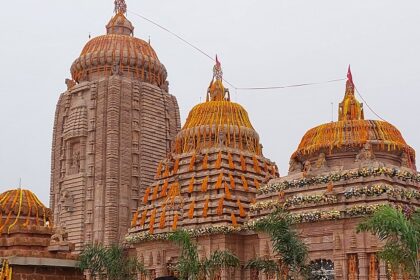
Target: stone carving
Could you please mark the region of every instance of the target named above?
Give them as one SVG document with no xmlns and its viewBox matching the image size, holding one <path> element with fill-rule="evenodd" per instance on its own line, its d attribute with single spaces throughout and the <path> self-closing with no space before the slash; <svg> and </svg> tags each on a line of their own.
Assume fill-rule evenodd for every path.
<svg viewBox="0 0 420 280">
<path fill-rule="evenodd" d="M 406 152 L 403 152 L 401 156 L 401 167 L 406 168 L 410 168 L 410 164 L 411 166 L 410 162 L 409 157 Z"/>
<path fill-rule="evenodd" d="M 315 164 L 315 169 L 318 171 L 323 171 L 327 170 L 327 164 L 326 157 L 325 153 L 320 153 L 317 160 Z"/>
<path fill-rule="evenodd" d="M 302 168 L 302 163 L 294 159 L 290 159 L 289 164 L 289 174 L 295 173 L 297 172 L 301 172 L 303 167 Z"/>
<path fill-rule="evenodd" d="M 122 70 L 121 72 L 120 65 L 117 63 L 113 65 L 112 70 L 112 75 L 122 75 Z"/>
<path fill-rule="evenodd" d="M 305 162 L 303 168 L 303 174 L 304 176 L 308 176 L 311 173 L 312 169 L 312 165 L 310 161 L 308 160 L 306 161 Z"/>
<path fill-rule="evenodd" d="M 55 232 L 51 237 L 50 245 L 67 245 L 68 243 L 67 241 L 68 235 L 66 231 L 65 227 L 60 227 L 55 228 Z"/>
<path fill-rule="evenodd" d="M 68 212 L 72 212 L 74 208 L 74 199 L 72 195 L 67 191 L 63 191 L 61 195 L 60 201 L 61 203 L 61 209 Z"/>
<path fill-rule="evenodd" d="M 65 83 L 67 86 L 67 90 L 71 90 L 76 84 L 76 82 L 74 80 L 70 79 L 65 79 Z"/>
<path fill-rule="evenodd" d="M 72 158 L 72 167 L 71 165 L 73 172 L 71 172 L 76 174 L 80 172 L 80 152 L 78 151 L 74 151 Z"/>
<path fill-rule="evenodd" d="M 370 161 L 371 161 L 375 159 L 375 156 L 373 152 L 372 147 L 370 143 L 366 143 L 360 151 L 358 155 L 357 154 L 355 162 Z"/>
</svg>

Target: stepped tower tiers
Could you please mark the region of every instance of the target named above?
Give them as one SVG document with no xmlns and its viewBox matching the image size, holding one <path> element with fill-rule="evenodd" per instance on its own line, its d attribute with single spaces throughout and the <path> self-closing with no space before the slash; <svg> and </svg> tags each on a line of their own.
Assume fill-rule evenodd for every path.
<svg viewBox="0 0 420 280">
<path fill-rule="evenodd" d="M 44 206 L 37 196 L 28 190 L 18 189 L 13 189 L 0 194 L 0 280 L 23 279 L 41 279 L 74 280 L 83 278 L 82 274 L 77 266 L 76 257 L 70 251 L 75 247 L 66 240 L 65 230 L 61 228 L 54 228 L 52 220 L 52 211 Z"/>
<path fill-rule="evenodd" d="M 149 258 L 148 267 L 157 276 L 164 276 L 172 273 L 166 269 L 177 257 L 178 251 L 163 241 L 162 246 L 146 241 L 163 239 L 176 229 L 186 229 L 198 235 L 207 236 L 209 242 L 203 245 L 205 254 L 209 254 L 217 248 L 227 246 L 233 251 L 241 251 L 243 239 L 235 235 L 223 234 L 224 230 L 239 232 L 241 227 L 248 219 L 249 204 L 254 200 L 259 186 L 272 178 L 278 177 L 278 170 L 275 164 L 263 156 L 258 134 L 252 126 L 247 113 L 241 105 L 231 102 L 229 92 L 223 85 L 221 64 L 217 61 L 214 70 L 214 76 L 208 89 L 206 102 L 197 105 L 191 110 L 184 126 L 174 139 L 171 154 L 157 165 L 156 179 L 146 191 L 141 204 L 132 221 L 132 227 L 126 240 L 138 244 L 137 251 L 140 259 Z M 217 237 L 224 240 L 219 243 Z M 166 254 L 165 259 L 159 259 Z"/>
<path fill-rule="evenodd" d="M 286 209 L 291 213 L 308 247 L 315 274 L 319 275 L 323 274 L 327 279 L 378 279 L 386 279 L 387 271 L 385 264 L 378 261 L 377 255 L 382 243 L 375 237 L 365 233 L 357 234 L 356 227 L 361 220 L 382 205 L 389 204 L 403 210 L 407 214 L 420 206 L 420 176 L 415 167 L 415 152 L 404 140 L 397 128 L 384 121 L 365 120 L 361 103 L 357 101 L 354 92 L 355 88 L 351 73 L 349 69 L 344 100 L 339 107 L 339 120 L 313 128 L 306 133 L 296 151 L 291 158 L 288 176 L 272 180 L 259 190 L 256 203 L 251 206 L 252 220 L 264 218 L 267 214 L 278 208 Z M 259 234 L 259 243 L 262 247 L 268 240 L 267 236 Z"/>
<path fill-rule="evenodd" d="M 66 79 L 68 90 L 61 95 L 57 105 L 54 128 L 52 155 L 51 206 L 54 212 L 54 221 L 67 228 L 70 241 L 76 244 L 76 251 L 80 250 L 83 244 L 99 242 L 107 245 L 121 241 L 130 226 L 130 218 L 138 207 L 139 198 L 143 196 L 145 189 L 153 183 L 155 173 L 155 167 L 160 159 L 170 152 L 170 140 L 174 138 L 180 127 L 179 109 L 176 98 L 168 93 L 167 72 L 149 43 L 135 37 L 133 24 L 125 17 L 126 5 L 124 1 L 117 0 L 115 14 L 106 27 L 108 34 L 91 39 L 83 49 L 79 58 L 75 60 L 71 68 L 72 79 Z"/>
</svg>

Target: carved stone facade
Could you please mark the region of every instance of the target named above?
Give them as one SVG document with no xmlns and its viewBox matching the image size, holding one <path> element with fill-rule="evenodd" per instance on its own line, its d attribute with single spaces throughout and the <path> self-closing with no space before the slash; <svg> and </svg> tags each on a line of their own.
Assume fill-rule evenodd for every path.
<svg viewBox="0 0 420 280">
<path fill-rule="evenodd" d="M 76 251 L 80 250 L 83 244 L 99 242 L 107 245 L 120 242 L 128 230 L 131 217 L 138 207 L 139 198 L 143 196 L 144 191 L 153 181 L 157 162 L 170 151 L 170 141 L 174 138 L 180 127 L 180 117 L 176 98 L 167 92 L 166 71 L 149 44 L 133 36 L 133 27 L 123 14 L 117 13 L 107 26 L 108 34 L 94 38 L 85 46 L 80 57 L 75 61 L 72 67 L 73 80 L 67 80 L 68 90 L 61 95 L 57 105 L 55 120 L 52 151 L 51 206 L 54 212 L 54 221 L 67 229 L 70 241 L 76 244 Z"/>
<path fill-rule="evenodd" d="M 251 158 L 246 157 L 247 174 L 241 173 L 240 155 L 244 150 L 227 149 L 222 155 L 221 165 L 217 163 L 217 152 L 226 142 L 225 137 L 219 137 L 221 144 L 201 153 L 199 146 L 208 135 L 188 125 L 194 123 L 200 128 L 206 113 L 198 114 L 201 104 L 192 109 L 186 124 L 175 139 L 184 139 L 186 153 L 174 153 L 173 159 L 167 158 L 158 167 L 158 178 L 150 189 L 132 222 L 130 233 L 126 240 L 134 245 L 139 259 L 144 260 L 147 268 L 157 276 L 176 275 L 176 265 L 180 250 L 166 239 L 175 228 L 187 229 L 193 234 L 198 245 L 200 258 L 208 257 L 216 250 L 229 250 L 238 256 L 242 265 L 256 257 L 278 260 L 273 250 L 270 238 L 266 234 L 254 232 L 252 226 L 254 221 L 265 217 L 278 207 L 285 209 L 292 215 L 301 238 L 308 246 L 311 265 L 312 279 L 367 280 L 385 280 L 389 271 L 383 262 L 378 261 L 377 253 L 383 244 L 376 237 L 368 233 L 356 233 L 356 228 L 360 221 L 381 205 L 388 204 L 409 213 L 420 206 L 420 176 L 416 169 L 414 150 L 406 143 L 397 129 L 387 122 L 363 120 L 362 105 L 354 98 L 354 86 L 351 80 L 347 82 L 346 96 L 340 106 L 340 120 L 311 129 L 303 138 L 297 150 L 291 157 L 289 174 L 284 177 L 271 179 L 266 185 L 249 184 L 256 192 L 243 193 L 244 185 L 236 175 L 244 175 L 247 181 L 258 174 L 253 167 Z M 234 270 L 223 271 L 218 279 L 249 280 L 261 280 L 276 279 L 257 271 L 247 270 L 242 266 Z M 225 198 L 226 205 L 217 203 L 219 198 L 229 196 L 239 198 L 247 212 L 243 217 L 234 209 L 236 202 Z M 219 104 L 204 112 L 223 112 L 223 106 Z M 239 168 L 230 180 L 231 166 Z M 188 137 L 195 139 L 189 147 Z M 179 192 L 173 192 L 174 186 L 179 186 Z M 178 209 L 172 209 L 179 203 Z M 249 200 L 243 199 L 244 194 Z"/>
</svg>

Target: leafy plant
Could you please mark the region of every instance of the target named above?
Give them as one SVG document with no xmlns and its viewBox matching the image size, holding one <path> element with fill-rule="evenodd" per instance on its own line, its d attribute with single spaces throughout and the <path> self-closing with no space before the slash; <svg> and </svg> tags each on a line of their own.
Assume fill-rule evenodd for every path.
<svg viewBox="0 0 420 280">
<path fill-rule="evenodd" d="M 401 269 L 404 273 L 408 273 L 416 279 L 420 279 L 420 265 L 419 261 L 420 237 L 420 210 L 413 213 L 404 213 L 400 210 L 388 205 L 384 205 L 377 210 L 373 215 L 358 225 L 357 232 L 369 232 L 375 235 L 381 240 L 386 242 L 383 248 L 378 254 L 381 259 L 390 264 L 392 269 L 396 271 Z"/>
<path fill-rule="evenodd" d="M 308 274 L 308 268 L 307 263 L 308 255 L 308 251 L 306 246 L 300 238 L 297 232 L 292 227 L 292 220 L 289 214 L 280 209 L 278 209 L 255 224 L 255 230 L 267 233 L 270 237 L 273 245 L 274 252 L 279 256 L 280 260 L 279 264 L 261 259 L 256 259 L 252 260 L 248 263 L 248 267 L 252 267 L 266 273 L 276 273 L 278 279 L 279 275 L 285 274 L 292 275 L 299 275 L 305 278 Z M 277 264 L 277 269 L 274 269 L 274 264 Z"/>
<path fill-rule="evenodd" d="M 229 251 L 216 251 L 211 254 L 210 258 L 202 260 L 199 259 L 198 252 L 198 248 L 196 243 L 192 241 L 190 234 L 186 231 L 182 230 L 178 230 L 169 236 L 169 240 L 173 242 L 180 247 L 181 250 L 177 265 L 176 267 L 178 271 L 180 279 L 185 280 L 199 280 L 208 278 L 209 279 L 213 279 L 222 269 L 239 267 L 240 263 L 239 258 Z"/>
<path fill-rule="evenodd" d="M 129 256 L 126 250 L 122 246 L 114 245 L 105 248 L 103 245 L 96 244 L 94 245 L 87 245 L 79 256 L 79 268 L 83 271 L 87 271 L 92 276 L 100 278 L 98 279 L 119 280 L 132 280 L 137 279 L 137 273 L 145 274 L 146 272 L 143 264 L 139 263 L 137 259 Z"/>
</svg>

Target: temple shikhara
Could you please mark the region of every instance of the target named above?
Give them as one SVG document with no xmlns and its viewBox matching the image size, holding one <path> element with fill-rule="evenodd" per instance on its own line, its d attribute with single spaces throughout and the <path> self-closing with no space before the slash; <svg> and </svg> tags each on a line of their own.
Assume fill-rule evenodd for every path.
<svg viewBox="0 0 420 280">
<path fill-rule="evenodd" d="M 370 233 L 356 233 L 356 225 L 382 205 L 391 205 L 409 214 L 420 206 L 420 175 L 417 170 L 415 152 L 406 142 L 398 129 L 385 120 L 365 120 L 363 104 L 356 99 L 353 77 L 349 66 L 343 99 L 338 108 L 338 120 L 309 129 L 289 159 L 276 159 L 290 161 L 287 176 L 280 176 L 276 163 L 264 155 L 260 138 L 245 108 L 231 100 L 229 89 L 224 86 L 221 61 L 216 57 L 211 84 L 196 96 L 205 96 L 205 101 L 193 107 L 182 127 L 176 96 L 170 95 L 166 69 L 149 43 L 134 36 L 134 25 L 126 18 L 127 6 L 124 0 L 115 0 L 115 14 L 106 26 L 106 34 L 92 39 L 87 43 L 71 66 L 71 78 L 66 79 L 67 90 L 58 97 L 53 132 L 50 197 L 49 209 L 30 191 L 19 188 L 0 193 L 0 280 L 49 279 L 67 280 L 86 279 L 77 266 L 77 256 L 87 244 L 124 244 L 145 266 L 149 276 L 138 276 L 141 280 L 178 275 L 176 267 L 180 254 L 179 247 L 167 240 L 179 228 L 188 231 L 198 245 L 200 259 L 207 257 L 216 250 L 229 250 L 240 259 L 241 267 L 220 272 L 213 280 L 270 280 L 270 275 L 244 268 L 248 261 L 257 257 L 279 261 L 268 235 L 254 230 L 255 223 L 280 208 L 289 212 L 302 239 L 308 247 L 313 279 L 379 280 L 403 278 L 377 257 L 384 243 Z M 344 93 L 337 92 L 338 100 Z"/>
</svg>

